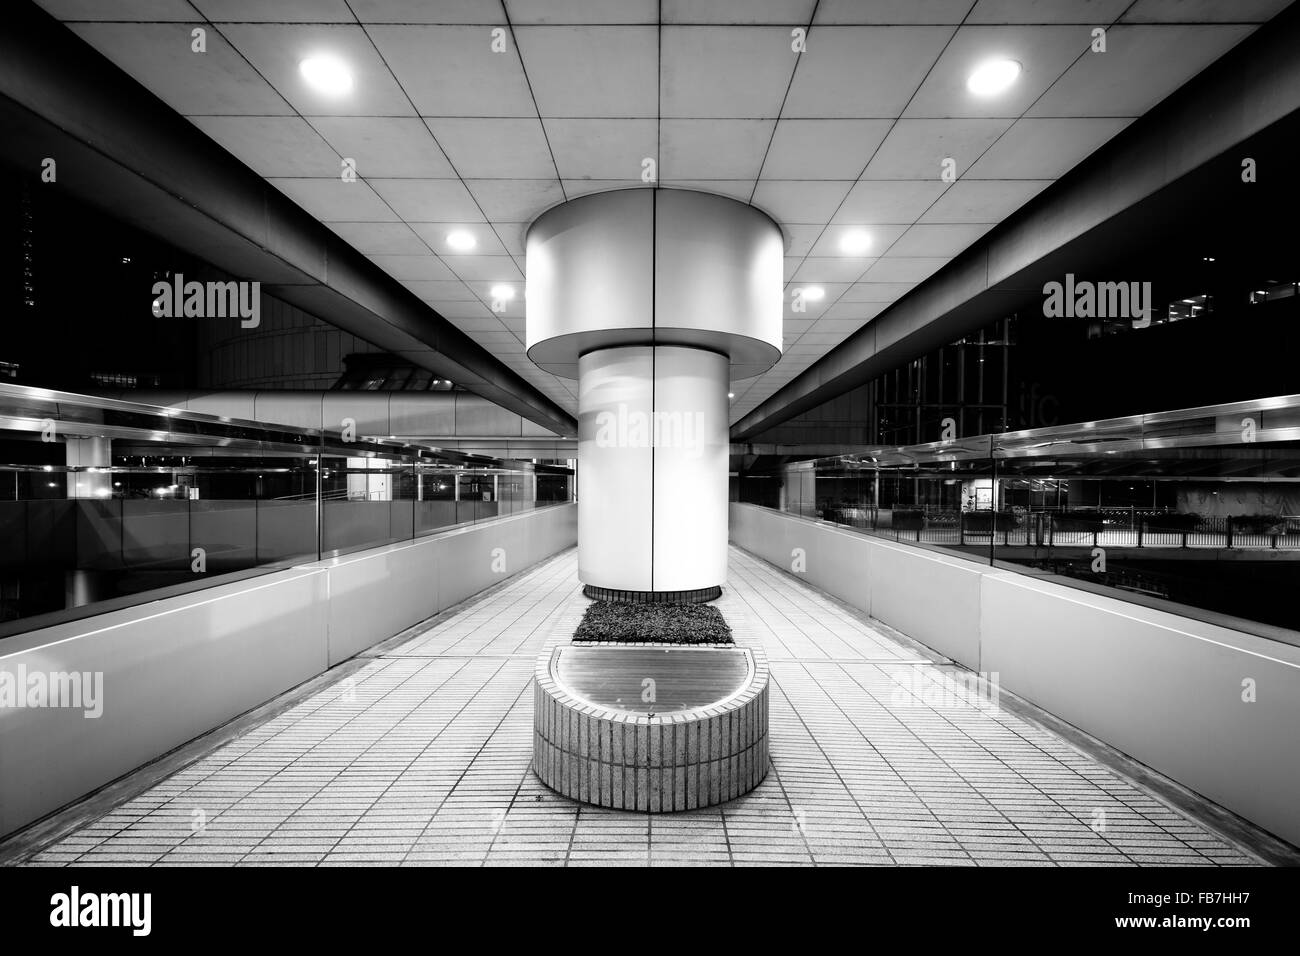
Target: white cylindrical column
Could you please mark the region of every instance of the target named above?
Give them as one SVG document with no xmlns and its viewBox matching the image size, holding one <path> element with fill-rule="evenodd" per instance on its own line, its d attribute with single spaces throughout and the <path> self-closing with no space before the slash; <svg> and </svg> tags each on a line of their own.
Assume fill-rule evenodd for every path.
<svg viewBox="0 0 1300 956">
<path fill-rule="evenodd" d="M 709 193 L 651 188 L 588 195 L 553 208 L 531 225 L 527 239 L 527 343 L 529 356 L 543 369 L 579 381 L 579 577 L 607 596 L 638 600 L 702 600 L 716 595 L 726 579 L 729 381 L 762 373 L 780 358 L 783 235 L 769 217 L 745 204 Z"/>
<path fill-rule="evenodd" d="M 726 577 L 728 436 L 727 431 L 727 356 L 706 350 L 673 346 L 625 346 L 587 352 L 579 360 L 579 458 L 584 492 L 579 499 L 579 577 L 586 584 L 614 591 L 682 593 L 720 588 Z"/>
</svg>

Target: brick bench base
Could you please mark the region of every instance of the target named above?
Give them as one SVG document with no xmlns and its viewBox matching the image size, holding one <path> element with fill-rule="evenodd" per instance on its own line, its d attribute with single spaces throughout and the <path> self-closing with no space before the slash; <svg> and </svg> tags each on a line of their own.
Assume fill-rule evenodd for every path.
<svg viewBox="0 0 1300 956">
<path fill-rule="evenodd" d="M 561 647 L 539 658 L 535 678 L 534 770 L 542 782 L 563 795 L 594 805 L 648 812 L 680 811 L 719 804 L 748 792 L 762 781 L 768 772 L 768 665 L 761 651 L 732 647 L 569 646 Z M 726 659 L 684 655 L 731 655 Z M 715 699 L 709 696 L 715 684 L 720 691 Z M 642 704 L 646 696 L 660 703 Z M 710 681 L 709 674 L 726 674 Z"/>
</svg>

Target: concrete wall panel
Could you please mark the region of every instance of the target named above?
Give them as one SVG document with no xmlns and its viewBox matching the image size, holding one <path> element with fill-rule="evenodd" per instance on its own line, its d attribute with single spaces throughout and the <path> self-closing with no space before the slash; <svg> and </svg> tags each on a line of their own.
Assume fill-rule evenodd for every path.
<svg viewBox="0 0 1300 956">
<path fill-rule="evenodd" d="M 0 643 L 0 679 L 12 682 L 19 673 L 102 673 L 104 710 L 101 717 L 86 718 L 83 709 L 0 706 L 0 837 L 100 787 L 371 646 L 576 542 L 576 506 L 562 505 L 286 570 L 10 637 Z M 492 552 L 501 547 L 505 570 L 493 570 Z"/>
<path fill-rule="evenodd" d="M 1002 685 L 1129 755 L 1292 842 L 1300 841 L 1300 648 L 1005 571 L 982 578 L 983 670 L 999 672 Z M 1247 681 L 1253 682 L 1254 701 L 1249 698 Z"/>
<path fill-rule="evenodd" d="M 1288 841 L 1300 842 L 1300 652 L 1295 646 L 963 559 L 863 535 L 756 506 L 731 503 L 731 541 L 787 571 L 791 569 L 790 549 L 798 546 L 806 552 L 805 580 L 973 670 L 998 674 L 999 685 Z"/>
</svg>

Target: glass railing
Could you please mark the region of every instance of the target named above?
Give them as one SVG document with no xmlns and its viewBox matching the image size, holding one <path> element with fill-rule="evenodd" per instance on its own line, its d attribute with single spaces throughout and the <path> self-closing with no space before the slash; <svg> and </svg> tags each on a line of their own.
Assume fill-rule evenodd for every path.
<svg viewBox="0 0 1300 956">
<path fill-rule="evenodd" d="M 248 422 L 79 395 L 0 384 L 0 637 L 53 623 L 327 557 L 401 541 L 573 500 L 573 463 L 502 460 L 414 444 Z"/>
<path fill-rule="evenodd" d="M 1300 395 L 897 448 L 859 448 L 848 454 L 796 462 L 735 478 L 733 498 L 919 546 L 933 548 L 1171 610 L 1207 612 L 1259 625 L 1248 629 L 1300 644 L 1300 490 Z M 799 446 L 747 448 L 756 454 L 793 456 Z"/>
</svg>

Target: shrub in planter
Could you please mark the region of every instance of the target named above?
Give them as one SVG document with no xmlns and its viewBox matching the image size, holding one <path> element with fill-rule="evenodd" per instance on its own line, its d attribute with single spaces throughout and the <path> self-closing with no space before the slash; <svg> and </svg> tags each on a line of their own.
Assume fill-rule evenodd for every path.
<svg viewBox="0 0 1300 956">
<path fill-rule="evenodd" d="M 598 601 L 591 604 L 574 634 L 574 642 L 651 643 L 688 644 L 734 643 L 729 626 L 717 608 L 707 604 L 650 604 Z"/>
</svg>

